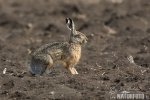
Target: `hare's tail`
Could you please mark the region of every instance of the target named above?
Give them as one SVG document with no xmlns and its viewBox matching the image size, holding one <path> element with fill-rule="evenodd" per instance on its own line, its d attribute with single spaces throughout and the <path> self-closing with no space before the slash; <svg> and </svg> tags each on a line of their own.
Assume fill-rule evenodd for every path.
<svg viewBox="0 0 150 100">
<path fill-rule="evenodd" d="M 45 65 L 39 62 L 31 61 L 31 63 L 29 65 L 29 72 L 30 70 L 31 74 L 36 75 L 41 75 L 46 71 L 47 65 Z"/>
</svg>

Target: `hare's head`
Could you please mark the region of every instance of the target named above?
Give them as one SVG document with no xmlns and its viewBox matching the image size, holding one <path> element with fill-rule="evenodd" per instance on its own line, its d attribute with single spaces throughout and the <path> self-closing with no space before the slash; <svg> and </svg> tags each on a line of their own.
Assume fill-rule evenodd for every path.
<svg viewBox="0 0 150 100">
<path fill-rule="evenodd" d="M 73 43 L 77 43 L 82 44 L 87 42 L 87 38 L 83 33 L 76 31 L 75 26 L 73 20 L 69 19 L 71 18 L 66 18 L 66 22 L 67 26 L 71 31 L 70 37 L 70 41 L 69 42 Z"/>
</svg>

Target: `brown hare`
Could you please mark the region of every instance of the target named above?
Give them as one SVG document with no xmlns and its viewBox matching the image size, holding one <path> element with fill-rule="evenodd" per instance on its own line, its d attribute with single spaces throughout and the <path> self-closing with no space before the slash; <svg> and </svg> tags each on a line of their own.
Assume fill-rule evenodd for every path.
<svg viewBox="0 0 150 100">
<path fill-rule="evenodd" d="M 87 42 L 87 38 L 83 33 L 76 31 L 74 23 L 70 18 L 66 18 L 66 24 L 70 31 L 70 38 L 68 42 L 55 42 L 47 44 L 42 46 L 38 49 L 31 53 L 31 58 L 29 68 L 29 72 L 30 70 L 31 74 L 35 74 L 41 75 L 45 72 L 47 68 L 51 68 L 52 67 L 54 63 L 60 63 L 72 74 L 78 74 L 78 73 L 74 67 L 78 62 L 81 56 L 81 45 Z"/>
</svg>

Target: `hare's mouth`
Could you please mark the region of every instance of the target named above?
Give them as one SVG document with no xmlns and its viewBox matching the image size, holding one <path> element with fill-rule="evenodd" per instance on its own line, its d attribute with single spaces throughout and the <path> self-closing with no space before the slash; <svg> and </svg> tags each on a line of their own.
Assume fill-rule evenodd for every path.
<svg viewBox="0 0 150 100">
<path fill-rule="evenodd" d="M 82 47 L 85 47 L 87 42 L 88 41 L 83 41 L 85 42 L 82 42 L 81 46 L 82 44 Z"/>
<path fill-rule="evenodd" d="M 83 42 L 81 43 L 86 44 L 87 42 L 87 40 L 83 40 Z"/>
</svg>

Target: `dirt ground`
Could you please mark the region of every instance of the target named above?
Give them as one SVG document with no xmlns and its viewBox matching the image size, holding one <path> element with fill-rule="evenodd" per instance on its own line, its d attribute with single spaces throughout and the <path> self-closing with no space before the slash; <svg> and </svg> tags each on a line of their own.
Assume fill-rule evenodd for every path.
<svg viewBox="0 0 150 100">
<path fill-rule="evenodd" d="M 85 100 L 110 100 L 113 95 L 125 91 L 136 93 L 142 93 L 150 97 L 150 4 L 149 0 L 0 0 L 0 100 L 49 100 L 53 99 L 62 100 L 62 99 L 69 100 L 76 100 L 80 99 Z M 51 74 L 45 74 L 42 76 L 32 76 L 28 73 L 27 64 L 29 50 L 34 50 L 44 44 L 55 41 L 68 41 L 69 32 L 65 25 L 65 17 L 69 17 L 73 19 L 78 30 L 86 34 L 88 38 L 88 43 L 82 47 L 82 55 L 80 61 L 76 67 L 80 75 L 71 75 L 61 66 L 54 66 L 51 70 Z M 5 75 L 3 72 L 5 68 L 7 69 Z"/>
</svg>

